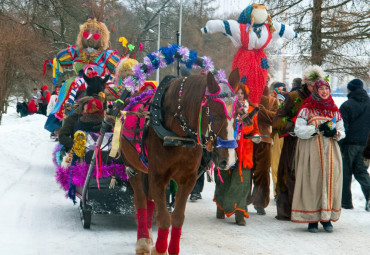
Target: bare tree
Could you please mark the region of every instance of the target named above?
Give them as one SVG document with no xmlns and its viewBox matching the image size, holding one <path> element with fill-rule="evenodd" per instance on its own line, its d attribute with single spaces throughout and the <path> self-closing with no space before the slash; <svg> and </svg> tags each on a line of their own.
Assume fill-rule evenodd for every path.
<svg viewBox="0 0 370 255">
<path fill-rule="evenodd" d="M 46 56 L 44 52 L 48 49 L 49 45 L 42 41 L 42 36 L 34 32 L 31 26 L 20 23 L 5 16 L 0 13 L 0 59 L 1 57 L 0 70 L 1 75 L 0 84 L 0 123 L 1 121 L 2 114 L 6 112 L 7 100 L 14 88 L 16 82 L 21 83 L 29 83 L 37 80 L 41 81 L 41 73 L 40 68 Z"/>
<path fill-rule="evenodd" d="M 328 72 L 346 74 L 350 74 L 365 79 L 369 77 L 370 33 L 370 6 L 367 0 L 314 0 L 310 1 L 296 0 L 290 0 L 286 1 L 278 0 L 266 0 L 264 4 L 267 4 L 275 19 L 287 20 L 290 24 L 294 24 L 298 33 L 300 34 L 300 38 L 292 43 L 298 46 L 298 52 L 300 59 L 313 64 L 323 65 Z M 289 48 L 294 52 L 294 47 Z"/>
</svg>

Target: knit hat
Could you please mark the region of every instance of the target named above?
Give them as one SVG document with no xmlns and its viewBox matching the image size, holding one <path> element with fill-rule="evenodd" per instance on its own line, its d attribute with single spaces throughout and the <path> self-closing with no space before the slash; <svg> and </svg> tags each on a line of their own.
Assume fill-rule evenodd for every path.
<svg viewBox="0 0 370 255">
<path fill-rule="evenodd" d="M 103 107 L 103 106 L 100 100 L 94 98 L 89 101 L 87 105 L 87 110 L 85 111 L 89 114 L 96 114 L 103 115 L 104 112 Z"/>
<path fill-rule="evenodd" d="M 272 95 L 275 97 L 279 94 L 281 94 L 285 91 L 284 88 L 286 88 L 281 86 L 279 87 L 274 88 Z"/>
<path fill-rule="evenodd" d="M 348 83 L 347 88 L 348 90 L 353 91 L 359 88 L 363 88 L 363 82 L 359 79 L 354 79 L 352 80 Z"/>
<path fill-rule="evenodd" d="M 151 89 L 155 90 L 157 87 L 157 81 L 145 81 L 143 85 L 139 90 L 141 92 L 142 92 L 148 87 L 152 87 Z"/>
</svg>

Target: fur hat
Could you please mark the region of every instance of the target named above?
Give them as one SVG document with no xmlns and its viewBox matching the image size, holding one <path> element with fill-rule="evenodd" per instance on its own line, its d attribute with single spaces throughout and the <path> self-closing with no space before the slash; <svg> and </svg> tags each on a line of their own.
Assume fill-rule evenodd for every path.
<svg viewBox="0 0 370 255">
<path fill-rule="evenodd" d="M 141 92 L 142 92 L 148 87 L 152 87 L 152 89 L 156 89 L 157 87 L 157 81 L 145 81 L 143 85 L 139 90 Z"/>
<path fill-rule="evenodd" d="M 348 83 L 347 88 L 348 90 L 353 91 L 359 88 L 363 88 L 363 82 L 359 79 L 354 79 L 352 80 Z"/>
<path fill-rule="evenodd" d="M 306 68 L 303 73 L 303 79 L 304 83 L 310 83 L 314 84 L 316 81 L 325 79 L 325 75 L 321 67 L 317 65 L 313 65 Z"/>
<path fill-rule="evenodd" d="M 89 114 L 97 114 L 102 115 L 104 114 L 103 105 L 100 100 L 94 98 L 88 101 L 87 106 L 86 113 Z"/>
</svg>

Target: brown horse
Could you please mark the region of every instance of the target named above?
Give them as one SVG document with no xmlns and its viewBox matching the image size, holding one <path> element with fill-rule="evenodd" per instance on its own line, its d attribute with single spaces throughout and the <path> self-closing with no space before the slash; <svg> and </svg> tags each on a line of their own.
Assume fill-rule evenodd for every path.
<svg viewBox="0 0 370 255">
<path fill-rule="evenodd" d="M 235 162 L 234 122 L 236 114 L 235 106 L 236 100 L 234 90 L 239 80 L 238 70 L 236 68 L 230 75 L 228 82 L 224 81 L 218 84 L 212 74 L 183 77 L 170 81 L 170 85 L 164 94 L 162 106 L 163 126 L 180 137 L 191 137 L 191 133 L 202 137 L 194 147 L 185 147 L 163 146 L 164 141 L 157 134 L 153 128 L 153 123 L 149 128 L 145 142 L 148 156 L 148 169 L 145 168 L 139 158 L 136 150 L 129 141 L 120 137 L 120 152 L 124 156 L 126 165 L 134 171 L 129 180 L 134 190 L 134 199 L 137 212 L 138 225 L 136 249 L 136 254 L 149 254 L 153 242 L 150 235 L 154 201 L 156 212 L 156 221 L 158 228 L 157 242 L 150 253 L 155 254 L 179 254 L 180 239 L 187 199 L 196 182 L 198 169 L 201 161 L 203 147 L 212 152 L 212 158 L 216 166 L 223 170 L 230 168 Z M 174 210 L 171 215 L 166 207 L 165 189 L 171 178 L 178 184 Z M 148 173 L 149 193 L 144 192 L 142 181 L 142 173 Z M 167 242 L 171 224 L 171 235 L 169 247 Z M 201 134 L 196 132 L 200 123 Z"/>
</svg>

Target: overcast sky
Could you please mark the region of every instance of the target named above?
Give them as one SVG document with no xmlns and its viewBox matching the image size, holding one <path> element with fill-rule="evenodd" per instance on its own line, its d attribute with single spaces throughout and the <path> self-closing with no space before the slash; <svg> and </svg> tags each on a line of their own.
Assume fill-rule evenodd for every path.
<svg viewBox="0 0 370 255">
<path fill-rule="evenodd" d="M 247 0 L 217 0 L 214 5 L 215 7 L 219 6 L 219 9 L 217 10 L 215 14 L 221 18 L 222 18 L 223 15 L 227 16 L 229 14 L 233 12 L 237 12 L 240 13 L 244 8 L 253 3 L 257 1 Z"/>
</svg>

